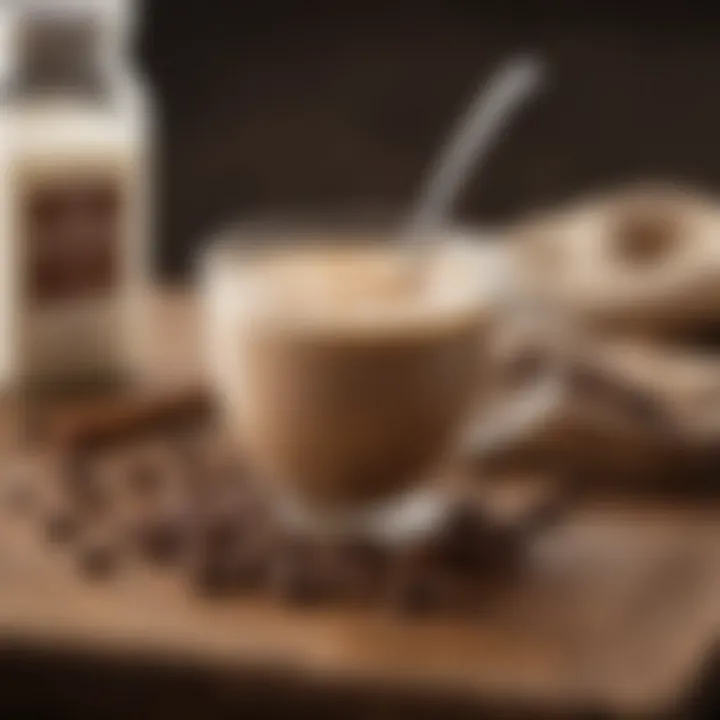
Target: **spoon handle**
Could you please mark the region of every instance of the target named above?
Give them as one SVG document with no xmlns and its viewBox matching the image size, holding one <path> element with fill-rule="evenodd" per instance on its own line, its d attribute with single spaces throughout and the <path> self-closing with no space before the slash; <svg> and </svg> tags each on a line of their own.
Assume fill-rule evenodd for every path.
<svg viewBox="0 0 720 720">
<path fill-rule="evenodd" d="M 421 187 L 421 191 L 410 215 L 407 227 L 412 234 L 435 229 L 441 226 L 473 168 L 477 170 L 478 164 L 489 151 L 493 142 L 508 124 L 513 113 L 538 90 L 543 78 L 543 68 L 540 62 L 532 58 L 518 57 L 506 62 L 492 75 L 487 85 L 483 84 L 466 111 L 459 119 L 447 141 L 441 148 L 437 158 Z"/>
</svg>

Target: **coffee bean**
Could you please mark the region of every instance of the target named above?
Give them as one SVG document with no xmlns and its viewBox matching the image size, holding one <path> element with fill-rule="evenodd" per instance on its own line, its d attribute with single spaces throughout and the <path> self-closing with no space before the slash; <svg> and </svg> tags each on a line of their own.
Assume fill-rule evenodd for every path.
<svg viewBox="0 0 720 720">
<path fill-rule="evenodd" d="M 202 548 L 194 548 L 187 561 L 187 568 L 191 583 L 194 589 L 202 594 L 213 595 L 224 594 L 232 590 L 237 579 L 231 559 L 228 555 L 209 553 Z"/>
<path fill-rule="evenodd" d="M 328 546 L 336 551 L 341 558 L 350 562 L 355 562 L 372 566 L 379 565 L 386 561 L 388 556 L 387 549 L 381 545 L 365 539 L 351 537 L 334 539 L 328 541 Z"/>
<path fill-rule="evenodd" d="M 488 526 L 488 520 L 475 508 L 468 505 L 464 505 L 455 509 L 440 532 L 438 540 L 438 550 L 444 561 L 457 568 L 471 568 L 478 564 L 487 553 L 490 533 Z"/>
<path fill-rule="evenodd" d="M 170 562 L 178 558 L 186 548 L 195 529 L 197 522 L 191 507 L 182 493 L 173 490 L 151 500 L 136 508 L 131 512 L 129 526 L 131 538 L 145 558 L 154 562 L 163 563 Z"/>
<path fill-rule="evenodd" d="M 281 599 L 299 604 L 307 604 L 317 602 L 323 595 L 323 588 L 317 573 L 317 567 L 313 564 L 312 548 L 304 543 L 294 540 L 286 540 L 282 547 L 271 557 L 268 569 L 267 585 L 271 592 Z"/>
<path fill-rule="evenodd" d="M 137 530 L 138 544 L 144 557 L 158 563 L 168 562 L 178 558 L 187 539 L 189 531 L 187 518 L 175 513 L 159 513 L 153 517 L 146 519 Z"/>
<path fill-rule="evenodd" d="M 142 461 L 128 468 L 127 475 L 128 488 L 137 495 L 143 497 L 151 496 L 159 491 L 162 484 L 161 472 L 159 468 L 148 462 L 142 462 Z"/>
<path fill-rule="evenodd" d="M 525 538 L 522 527 L 512 527 L 501 525 L 488 525 L 484 530 L 466 544 L 464 551 L 456 547 L 449 565 L 465 573 L 477 573 L 481 572 L 486 575 L 504 575 L 514 570 L 517 560 L 520 556 Z"/>
<path fill-rule="evenodd" d="M 204 512 L 198 522 L 198 541 L 211 552 L 224 552 L 233 546 L 237 541 L 240 535 L 239 518 L 230 511 L 226 512 L 215 509 Z"/>
<path fill-rule="evenodd" d="M 78 507 L 91 511 L 106 510 L 109 502 L 109 494 L 103 478 L 86 458 L 78 457 L 67 458 L 61 469 L 61 486 L 73 502 L 77 503 Z"/>
<path fill-rule="evenodd" d="M 429 579 L 421 577 L 407 578 L 395 583 L 389 597 L 389 605 L 391 610 L 404 614 L 412 615 L 425 614 L 429 612 L 439 610 L 439 594 L 438 590 Z"/>
<path fill-rule="evenodd" d="M 242 544 L 231 552 L 229 560 L 231 579 L 233 587 L 244 589 L 257 586 L 263 580 L 267 557 L 267 550 L 256 543 L 250 542 Z"/>
<path fill-rule="evenodd" d="M 442 599 L 442 588 L 433 572 L 433 557 L 423 549 L 413 549 L 409 551 L 403 551 L 396 559 L 389 582 L 387 599 L 391 609 L 406 614 L 418 614 L 437 609 Z"/>
<path fill-rule="evenodd" d="M 238 515 L 229 509 L 222 511 L 215 508 L 210 513 L 207 508 L 193 522 L 192 546 L 190 550 L 190 573 L 194 585 L 205 592 L 226 592 L 234 588 L 247 587 L 257 584 L 261 578 L 267 552 L 265 540 L 260 532 L 253 537 L 246 534 L 240 524 Z"/>
<path fill-rule="evenodd" d="M 109 539 L 94 539 L 86 541 L 80 548 L 78 554 L 78 565 L 80 570 L 85 577 L 93 579 L 98 579 L 105 578 L 112 574 L 117 568 L 118 564 L 118 550 Z"/>
<path fill-rule="evenodd" d="M 44 523 L 46 536 L 50 541 L 60 543 L 70 542 L 77 537 L 81 523 L 77 512 L 69 506 L 62 504 L 50 509 L 46 514 Z"/>
<path fill-rule="evenodd" d="M 365 542 L 354 540 L 339 543 L 330 560 L 330 566 L 327 571 L 332 577 L 334 589 L 344 596 L 357 596 L 365 598 L 377 593 L 378 589 L 385 580 L 389 567 L 387 553 L 381 548 Z"/>
<path fill-rule="evenodd" d="M 349 598 L 384 602 L 398 612 L 415 614 L 455 608 L 457 588 L 465 586 L 453 578 L 485 579 L 482 573 L 494 563 L 510 565 L 525 539 L 513 543 L 512 535 L 469 505 L 459 508 L 435 545 L 428 543 L 399 552 L 361 540 L 325 541 L 281 535 L 261 488 L 226 447 L 223 452 L 195 434 L 185 443 L 173 437 L 150 458 L 148 444 L 155 436 L 134 447 L 130 444 L 111 458 L 75 454 L 65 459 L 58 488 L 67 492 L 46 519 L 47 535 L 59 542 L 74 540 L 75 558 L 82 573 L 89 578 L 105 578 L 117 568 L 122 558 L 118 537 L 109 536 L 106 526 L 90 532 L 98 518 L 116 524 L 125 517 L 131 540 L 146 560 L 155 563 L 175 563 L 198 593 L 214 596 L 262 588 L 287 602 L 303 605 Z M 116 471 L 111 478 L 104 470 L 110 462 Z M 100 506 L 106 509 L 95 515 L 87 511 Z M 122 489 L 117 499 L 113 488 Z"/>
<path fill-rule="evenodd" d="M 172 444 L 173 452 L 178 462 L 185 468 L 192 471 L 198 471 L 206 468 L 208 460 L 208 451 L 203 438 L 198 436 L 196 432 L 182 432 L 174 438 Z"/>
</svg>

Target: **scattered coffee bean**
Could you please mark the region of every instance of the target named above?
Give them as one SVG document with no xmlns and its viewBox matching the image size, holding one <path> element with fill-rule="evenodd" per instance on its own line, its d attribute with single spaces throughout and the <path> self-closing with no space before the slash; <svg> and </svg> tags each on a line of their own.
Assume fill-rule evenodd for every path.
<svg viewBox="0 0 720 720">
<path fill-rule="evenodd" d="M 253 498 L 252 490 L 245 486 L 244 479 L 237 466 L 227 465 L 223 465 L 214 469 L 205 477 L 205 482 L 209 490 L 215 497 L 219 498 L 219 502 L 226 502 L 235 506 L 246 506 Z"/>
<path fill-rule="evenodd" d="M 452 578 L 479 578 L 482 587 L 486 573 L 496 566 L 511 566 L 529 535 L 508 533 L 468 504 L 459 508 L 435 545 L 427 544 L 398 554 L 386 547 L 360 541 L 315 541 L 282 535 L 261 489 L 228 449 L 198 428 L 190 432 L 146 437 L 138 447 L 127 441 L 108 457 L 76 453 L 66 456 L 53 486 L 61 495 L 60 501 L 44 516 L 48 537 L 57 542 L 73 542 L 79 569 L 86 577 L 104 578 L 117 568 L 122 548 L 115 537 L 89 528 L 99 528 L 98 521 L 128 528 L 130 541 L 149 562 L 175 564 L 198 592 L 213 596 L 261 587 L 286 601 L 303 605 L 336 600 L 385 601 L 402 613 L 415 613 L 454 607 L 456 588 L 462 586 Z"/>
<path fill-rule="evenodd" d="M 176 489 L 167 489 L 159 496 L 148 499 L 131 509 L 129 523 L 130 539 L 135 542 L 142 556 L 151 561 L 161 563 L 171 562 L 179 558 L 185 550 L 195 530 L 197 523 L 192 507 L 185 496 Z"/>
<path fill-rule="evenodd" d="M 172 441 L 172 448 L 179 462 L 188 470 L 197 471 L 204 469 L 208 462 L 208 450 L 207 445 L 203 437 L 196 431 L 188 431 L 186 430 L 175 435 Z"/>
<path fill-rule="evenodd" d="M 286 539 L 271 558 L 269 562 L 267 582 L 269 590 L 278 597 L 291 603 L 304 604 L 314 603 L 323 597 L 323 588 L 322 579 L 319 575 L 317 565 L 313 563 L 312 548 L 304 542 L 294 539 Z"/>
<path fill-rule="evenodd" d="M 162 484 L 161 470 L 156 466 L 149 462 L 143 462 L 141 461 L 127 469 L 127 481 L 130 490 L 139 496 L 144 497 L 150 496 L 158 492 Z"/>
<path fill-rule="evenodd" d="M 419 614 L 438 609 L 442 599 L 442 588 L 433 566 L 434 556 L 422 549 L 414 550 L 401 551 L 389 580 L 388 601 L 391 609 L 405 614 Z"/>
<path fill-rule="evenodd" d="M 204 477 L 208 472 L 206 464 L 206 459 L 202 450 L 197 448 L 192 443 L 177 452 L 178 469 L 188 477 L 197 478 Z"/>
<path fill-rule="evenodd" d="M 385 582 L 389 568 L 387 553 L 382 548 L 363 541 L 353 540 L 340 543 L 335 547 L 328 564 L 327 572 L 331 579 L 335 593 L 344 596 L 366 598 L 377 594 L 378 590 Z"/>
<path fill-rule="evenodd" d="M 261 576 L 267 553 L 260 537 L 250 538 L 246 537 L 237 514 L 214 507 L 211 512 L 206 507 L 192 521 L 192 531 L 189 567 L 193 584 L 202 591 L 215 593 L 228 591 L 234 587 L 247 587 L 257 583 Z"/>
<path fill-rule="evenodd" d="M 241 519 L 237 513 L 233 513 L 231 508 L 224 510 L 216 507 L 204 510 L 197 523 L 197 539 L 210 553 L 223 553 L 237 543 L 241 533 Z"/>
<path fill-rule="evenodd" d="M 107 509 L 109 498 L 108 489 L 105 480 L 85 457 L 71 457 L 66 459 L 61 468 L 62 485 L 69 499 L 82 509 L 95 512 Z"/>
<path fill-rule="evenodd" d="M 202 594 L 211 595 L 225 594 L 233 589 L 237 580 L 237 569 L 233 564 L 231 554 L 209 553 L 203 548 L 194 547 L 191 552 L 187 561 L 187 569 L 191 584 L 195 590 Z"/>
<path fill-rule="evenodd" d="M 266 549 L 261 547 L 256 543 L 251 543 L 242 544 L 231 552 L 229 560 L 231 583 L 237 589 L 256 587 L 263 581 L 265 564 Z"/>
<path fill-rule="evenodd" d="M 81 523 L 78 514 L 68 505 L 63 504 L 50 509 L 45 516 L 45 532 L 48 539 L 53 542 L 63 543 L 72 541 L 77 537 Z"/>
<path fill-rule="evenodd" d="M 153 562 L 162 563 L 173 561 L 180 556 L 189 533 L 187 518 L 177 513 L 168 513 L 162 514 L 158 513 L 154 516 L 146 519 L 137 530 L 137 539 L 142 555 Z"/>
<path fill-rule="evenodd" d="M 464 505 L 455 509 L 442 531 L 438 540 L 439 552 L 445 560 L 453 566 L 462 569 L 471 569 L 477 566 L 487 554 L 490 540 L 489 536 L 488 521 L 476 508 L 469 505 Z"/>
<path fill-rule="evenodd" d="M 78 565 L 82 574 L 87 578 L 98 579 L 108 577 L 117 569 L 119 556 L 118 549 L 114 546 L 112 542 L 105 538 L 96 538 L 84 542 L 79 549 L 78 554 Z"/>
</svg>

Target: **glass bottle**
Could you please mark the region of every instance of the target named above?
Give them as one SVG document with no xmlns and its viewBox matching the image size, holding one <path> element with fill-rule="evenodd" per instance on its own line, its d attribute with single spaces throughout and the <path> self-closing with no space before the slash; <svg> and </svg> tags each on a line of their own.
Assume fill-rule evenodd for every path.
<svg viewBox="0 0 720 720">
<path fill-rule="evenodd" d="M 133 71 L 127 54 L 132 5 L 120 0 L 29 0 L 11 10 L 5 18 L 9 50 L 5 59 L 0 104 L 0 379 L 10 388 L 47 389 L 114 384 L 131 376 L 137 367 L 142 338 L 143 309 L 150 278 L 150 249 L 148 243 L 151 115 L 147 92 Z"/>
</svg>

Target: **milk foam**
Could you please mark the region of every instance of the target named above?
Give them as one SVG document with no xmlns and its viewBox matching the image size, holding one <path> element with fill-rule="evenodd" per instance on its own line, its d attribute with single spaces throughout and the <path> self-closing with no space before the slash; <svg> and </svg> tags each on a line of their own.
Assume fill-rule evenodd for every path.
<svg viewBox="0 0 720 720">
<path fill-rule="evenodd" d="M 290 327 L 307 327 L 345 332 L 424 327 L 430 329 L 435 324 L 451 323 L 487 309 L 490 297 L 488 270 L 474 246 L 447 242 L 418 253 L 417 249 L 397 246 L 308 248 L 273 251 L 242 259 L 226 257 L 220 271 L 211 279 L 218 310 L 270 324 L 282 323 Z"/>
</svg>

